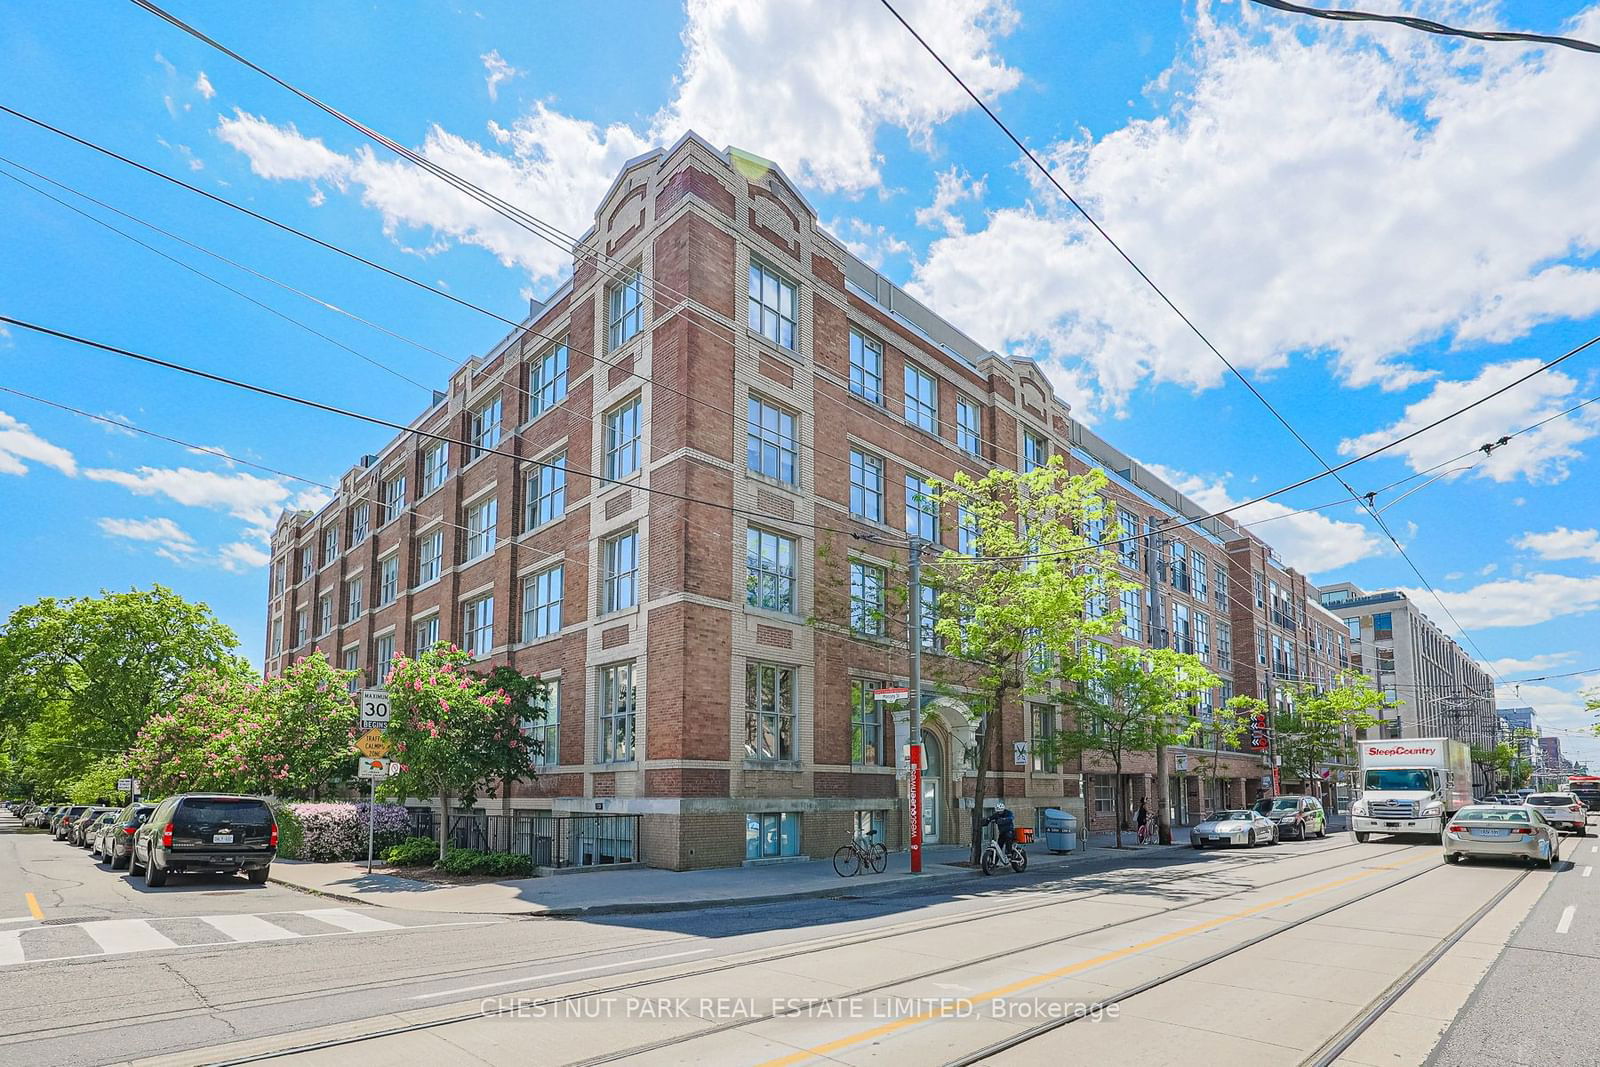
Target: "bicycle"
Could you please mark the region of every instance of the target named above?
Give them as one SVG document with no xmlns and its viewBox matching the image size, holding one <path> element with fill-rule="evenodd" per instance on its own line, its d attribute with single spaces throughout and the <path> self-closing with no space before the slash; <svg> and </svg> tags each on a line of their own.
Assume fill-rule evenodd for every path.
<svg viewBox="0 0 1600 1067">
<path fill-rule="evenodd" d="M 883 843 L 870 841 L 877 831 L 869 830 L 854 834 L 848 843 L 839 847 L 833 856 L 833 865 L 839 877 L 849 877 L 860 873 L 869 868 L 875 873 L 883 873 L 887 865 L 887 849 Z"/>
<path fill-rule="evenodd" d="M 991 836 L 987 843 L 981 856 L 981 867 L 984 874 L 989 876 L 996 867 L 1009 865 L 1015 873 L 1022 873 L 1027 869 L 1028 859 L 1026 852 L 1020 847 L 1026 831 L 1024 827 L 1016 830 L 1017 839 L 1012 842 L 1008 850 L 1002 850 L 998 838 Z"/>
<path fill-rule="evenodd" d="M 1142 845 L 1151 843 L 1154 836 L 1153 820 L 1147 820 L 1144 824 L 1138 827 L 1137 832 L 1136 840 L 1138 844 Z"/>
</svg>

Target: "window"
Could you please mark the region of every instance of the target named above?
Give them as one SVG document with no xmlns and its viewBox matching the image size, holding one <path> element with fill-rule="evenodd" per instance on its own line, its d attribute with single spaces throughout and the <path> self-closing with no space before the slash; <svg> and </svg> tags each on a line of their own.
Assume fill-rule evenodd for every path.
<svg viewBox="0 0 1600 1067">
<path fill-rule="evenodd" d="M 387 685 L 393 666 L 395 640 L 393 632 L 375 639 L 375 652 L 377 672 L 376 677 L 379 684 Z"/>
<path fill-rule="evenodd" d="M 875 404 L 883 404 L 883 353 L 881 345 L 876 341 L 852 330 L 850 334 L 850 368 L 849 387 L 850 391 Z"/>
<path fill-rule="evenodd" d="M 791 349 L 796 348 L 795 333 L 796 295 L 794 286 L 760 263 L 752 261 L 749 266 L 748 295 L 748 326 L 780 346 Z"/>
<path fill-rule="evenodd" d="M 524 579 L 523 590 L 522 640 L 530 641 L 550 636 L 559 632 L 562 626 L 562 609 L 564 578 L 564 565 L 556 565 Z"/>
<path fill-rule="evenodd" d="M 907 361 L 904 368 L 904 418 L 912 425 L 936 435 L 938 431 L 938 416 L 936 386 L 933 377 Z"/>
<path fill-rule="evenodd" d="M 365 540 L 368 535 L 370 527 L 370 510 L 368 504 L 362 503 L 355 507 L 352 513 L 352 523 L 351 544 L 354 545 Z"/>
<path fill-rule="evenodd" d="M 1113 779 L 1109 776 L 1097 775 L 1093 777 L 1093 793 L 1094 813 L 1099 814 L 1115 814 L 1115 792 Z"/>
<path fill-rule="evenodd" d="M 337 526 L 330 526 L 323 531 L 322 546 L 322 565 L 326 566 L 336 560 L 339 555 L 339 532 Z"/>
<path fill-rule="evenodd" d="M 884 518 L 884 464 L 881 458 L 853 450 L 851 454 L 851 487 L 850 506 L 852 515 L 881 523 Z"/>
<path fill-rule="evenodd" d="M 1255 631 L 1255 641 L 1258 665 L 1267 665 L 1267 653 L 1266 632 L 1264 627 L 1257 627 Z"/>
<path fill-rule="evenodd" d="M 1265 605 L 1265 581 L 1263 575 L 1259 572 L 1253 572 L 1253 581 L 1255 606 L 1262 609 Z"/>
<path fill-rule="evenodd" d="M 851 560 L 850 569 L 850 592 L 851 628 L 854 633 L 873 636 L 882 636 L 884 632 L 884 569 L 874 565 Z"/>
<path fill-rule="evenodd" d="M 525 484 L 524 529 L 534 529 L 564 515 L 567 475 L 567 454 L 563 451 L 528 473 Z"/>
<path fill-rule="evenodd" d="M 939 601 L 938 590 L 935 586 L 925 583 L 920 586 L 920 599 L 921 603 L 920 618 L 921 642 L 924 650 L 938 653 L 942 648 L 942 643 L 936 631 L 936 626 L 939 616 Z"/>
<path fill-rule="evenodd" d="M 397 598 L 398 590 L 399 560 L 396 555 L 391 556 L 379 562 L 379 606 L 381 607 L 393 602 Z"/>
<path fill-rule="evenodd" d="M 1048 464 L 1050 452 L 1049 446 L 1043 437 L 1032 433 L 1024 433 L 1024 442 L 1023 471 L 1026 473 Z"/>
<path fill-rule="evenodd" d="M 790 484 L 797 484 L 797 455 L 794 415 L 756 396 L 750 396 L 748 402 L 747 431 L 747 466 L 749 470 Z"/>
<path fill-rule="evenodd" d="M 309 580 L 314 570 L 315 564 L 315 549 L 311 546 L 307 546 L 300 549 L 300 581 Z"/>
<path fill-rule="evenodd" d="M 977 404 L 964 400 L 958 400 L 956 407 L 956 440 L 958 447 L 975 456 L 981 454 L 981 435 L 979 410 Z"/>
<path fill-rule="evenodd" d="M 795 668 L 759 663 L 748 663 L 746 675 L 746 758 L 765 760 L 794 760 Z"/>
<path fill-rule="evenodd" d="M 469 421 L 469 439 L 472 446 L 466 459 L 469 463 L 475 460 L 487 450 L 495 448 L 500 443 L 502 414 L 502 398 L 497 394 L 494 398 L 472 411 Z"/>
<path fill-rule="evenodd" d="M 908 472 L 906 476 L 906 529 L 912 536 L 935 542 L 939 541 L 938 504 L 932 493 L 932 489 L 927 479 L 920 475 Z"/>
<path fill-rule="evenodd" d="M 601 668 L 599 682 L 599 762 L 623 762 L 632 760 L 634 754 L 636 698 L 633 662 Z"/>
<path fill-rule="evenodd" d="M 441 576 L 443 548 L 443 531 L 439 530 L 419 537 L 417 546 L 418 564 L 418 585 L 424 585 L 436 580 Z"/>
<path fill-rule="evenodd" d="M 296 647 L 305 643 L 309 638 L 309 616 L 307 610 L 303 608 L 296 611 Z"/>
<path fill-rule="evenodd" d="M 1169 578 L 1171 586 L 1184 592 L 1190 592 L 1190 577 L 1187 546 L 1184 542 L 1175 540 L 1171 544 L 1171 566 Z"/>
<path fill-rule="evenodd" d="M 276 657 L 282 653 L 283 645 L 283 622 L 281 618 L 273 621 L 271 637 L 271 651 L 270 655 Z"/>
<path fill-rule="evenodd" d="M 1345 620 L 1349 634 L 1349 638 L 1354 641 L 1359 641 L 1361 634 L 1361 626 L 1359 617 Z"/>
<path fill-rule="evenodd" d="M 493 646 L 493 625 L 494 597 L 490 595 L 469 601 L 465 604 L 463 612 L 463 630 L 462 649 L 476 658 L 483 658 L 489 654 Z"/>
<path fill-rule="evenodd" d="M 1209 594 L 1208 576 L 1209 574 L 1208 563 L 1205 557 L 1199 553 L 1193 553 L 1191 557 L 1191 570 L 1193 577 L 1193 592 L 1196 599 L 1204 602 Z"/>
<path fill-rule="evenodd" d="M 1393 638 L 1393 632 L 1392 613 L 1386 612 L 1372 615 L 1375 640 L 1387 640 Z"/>
<path fill-rule="evenodd" d="M 1219 562 L 1215 566 L 1213 574 L 1214 579 L 1213 586 L 1214 603 L 1220 610 L 1229 611 L 1228 572 L 1224 564 Z"/>
<path fill-rule="evenodd" d="M 483 502 L 469 508 L 467 512 L 467 521 L 468 535 L 466 545 L 466 560 L 471 561 L 495 551 L 497 526 L 497 498 L 492 496 Z"/>
<path fill-rule="evenodd" d="M 1210 620 L 1206 613 L 1197 610 L 1194 614 L 1194 651 L 1204 663 L 1209 660 L 1210 648 Z"/>
<path fill-rule="evenodd" d="M 440 620 L 438 615 L 434 614 L 425 620 L 414 624 L 413 631 L 413 657 L 420 656 L 440 641 Z"/>
<path fill-rule="evenodd" d="M 883 766 L 888 764 L 889 749 L 884 736 L 884 717 L 881 703 L 874 698 L 874 689 L 887 688 L 887 682 L 856 680 L 851 681 L 852 723 L 851 747 L 853 764 L 860 766 Z"/>
<path fill-rule="evenodd" d="M 1142 641 L 1141 600 L 1141 592 L 1137 589 L 1125 589 L 1120 595 L 1123 622 L 1121 635 L 1128 640 L 1138 642 Z"/>
<path fill-rule="evenodd" d="M 1117 545 L 1117 552 L 1123 566 L 1135 570 L 1139 569 L 1140 546 L 1139 535 L 1139 521 L 1133 514 L 1124 509 L 1119 508 L 1117 513 L 1119 530 L 1118 536 L 1121 543 Z"/>
<path fill-rule="evenodd" d="M 617 349 L 642 330 L 642 301 L 643 285 L 640 271 L 635 268 L 608 290 L 608 345 L 610 349 Z"/>
<path fill-rule="evenodd" d="M 604 541 L 603 551 L 602 614 L 633 607 L 637 602 L 638 530 L 630 530 Z"/>
<path fill-rule="evenodd" d="M 747 815 L 746 842 L 746 859 L 751 860 L 799 855 L 798 813 L 760 813 Z"/>
<path fill-rule="evenodd" d="M 530 399 L 530 417 L 535 417 L 560 403 L 567 395 L 569 354 L 566 344 L 561 344 L 545 353 L 530 365 L 528 391 Z"/>
<path fill-rule="evenodd" d="M 347 689 L 353 693 L 361 687 L 362 681 L 359 675 L 360 667 L 360 648 L 359 644 L 343 650 L 341 658 L 341 668 L 352 674 L 347 683 Z"/>
<path fill-rule="evenodd" d="M 286 583 L 286 570 L 285 563 L 280 560 L 274 564 L 272 582 L 272 587 L 273 595 L 280 595 L 284 592 Z"/>
<path fill-rule="evenodd" d="M 605 418 L 605 439 L 606 477 L 614 479 L 625 478 L 638 470 L 640 465 L 641 419 L 641 398 L 635 398 L 608 413 Z"/>
<path fill-rule="evenodd" d="M 1216 637 L 1217 645 L 1218 665 L 1219 669 L 1228 670 L 1232 668 L 1231 624 L 1219 618 L 1217 625 L 1217 633 Z"/>
<path fill-rule="evenodd" d="M 399 516 L 406 506 L 406 479 L 402 473 L 383 482 L 381 488 L 382 508 L 380 525 L 385 524 Z"/>
<path fill-rule="evenodd" d="M 750 527 L 747 531 L 747 604 L 767 610 L 791 613 L 795 612 L 795 543 L 793 539 Z"/>
<path fill-rule="evenodd" d="M 1083 529 L 1084 535 L 1089 542 L 1097 545 L 1104 542 L 1109 511 L 1101 498 L 1095 497 L 1088 502 L 1090 513 L 1084 522 Z"/>
<path fill-rule="evenodd" d="M 423 465 L 422 492 L 426 495 L 442 487 L 448 475 L 448 462 L 447 443 L 441 442 L 435 444 L 424 452 Z"/>
<path fill-rule="evenodd" d="M 1048 705 L 1032 704 L 1031 709 L 1032 729 L 1030 751 L 1032 771 L 1052 773 L 1057 770 L 1054 748 L 1054 739 L 1056 732 L 1056 710 Z"/>
<path fill-rule="evenodd" d="M 346 622 L 355 622 L 361 617 L 364 606 L 364 583 L 362 578 L 357 577 L 346 583 Z"/>
<path fill-rule="evenodd" d="M 560 760 L 559 739 L 560 715 L 560 679 L 545 682 L 546 687 L 542 717 L 522 720 L 522 733 L 531 744 L 533 754 L 530 762 L 536 766 L 546 766 L 558 764 Z"/>
<path fill-rule="evenodd" d="M 1189 609 L 1186 605 L 1174 603 L 1172 611 L 1173 625 L 1172 643 L 1171 647 L 1176 651 L 1182 653 L 1190 653 L 1194 652 L 1190 623 Z"/>
<path fill-rule="evenodd" d="M 979 540 L 980 536 L 978 520 L 974 512 L 963 505 L 957 506 L 958 531 L 958 552 L 965 555 L 977 555 L 979 550 Z"/>
</svg>

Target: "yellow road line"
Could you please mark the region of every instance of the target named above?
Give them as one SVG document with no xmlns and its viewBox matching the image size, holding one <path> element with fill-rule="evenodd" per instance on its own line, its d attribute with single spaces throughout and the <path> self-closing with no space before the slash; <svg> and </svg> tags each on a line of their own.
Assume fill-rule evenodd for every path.
<svg viewBox="0 0 1600 1067">
<path fill-rule="evenodd" d="M 1356 874 L 1251 907 L 1235 913 L 1206 920 L 1125 948 L 1115 950 L 963 999 L 973 1005 L 994 1000 L 1159 946 L 1290 903 L 1344 886 L 1381 872 L 1396 870 L 1400 867 L 1375 867 Z M 902 1018 L 818 1046 L 765 1062 L 759 1067 L 788 1067 L 897 1032 L 920 1023 L 940 1018 L 945 1012 L 936 1010 Z M 1424 860 L 1437 861 L 1430 855 L 1398 866 L 1407 866 Z"/>
<path fill-rule="evenodd" d="M 25 898 L 33 918 L 37 920 L 43 920 L 45 916 L 33 892 L 26 892 Z"/>
</svg>

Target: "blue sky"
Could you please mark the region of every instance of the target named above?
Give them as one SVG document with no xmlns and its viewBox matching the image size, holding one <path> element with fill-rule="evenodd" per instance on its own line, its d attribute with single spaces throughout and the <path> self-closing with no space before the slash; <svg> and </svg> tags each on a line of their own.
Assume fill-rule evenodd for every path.
<svg viewBox="0 0 1600 1067">
<path fill-rule="evenodd" d="M 1577 52 L 1445 42 L 1396 29 L 1312 24 L 1239 4 L 908 0 L 901 8 L 1180 304 L 1327 457 L 1353 455 L 1452 409 L 1600 331 L 1600 155 L 1600 59 Z M 1040 359 L 1085 421 L 1213 507 L 1311 474 L 1316 465 L 1065 206 L 877 4 L 824 2 L 754 5 L 698 0 L 689 4 L 414 4 L 405 11 L 303 3 L 174 6 L 173 11 L 277 73 L 576 234 L 623 160 L 688 129 L 776 160 L 801 184 L 831 231 L 986 345 Z M 379 333 L 0 162 L 18 176 L 346 346 L 338 347 L 11 180 L 0 176 L 0 309 L 6 314 L 406 421 L 457 360 L 489 349 L 503 324 L 396 282 L 1 115 L 0 156 L 403 335 Z M 35 598 L 162 582 L 214 606 L 258 659 L 264 625 L 264 536 L 282 506 L 310 502 L 383 433 L 14 331 L 0 337 L 0 384 L 308 479 L 294 480 L 0 393 L 0 611 Z M 277 87 L 129 4 L 36 5 L 0 0 L 0 101 L 509 316 L 560 282 L 561 253 L 466 203 Z M 1579 690 L 1600 683 L 1598 405 L 1520 436 L 1483 462 L 1397 501 L 1419 479 L 1378 498 L 1392 527 L 1504 679 L 1587 671 L 1506 691 L 1565 731 L 1584 724 Z M 1329 505 L 1256 527 L 1313 578 L 1411 589 L 1421 584 L 1353 506 L 1321 482 L 1244 517 Z M 1600 354 L 1592 351 L 1349 475 L 1357 491 L 1376 489 L 1600 394 Z M 1437 17 L 1600 39 L 1600 8 L 1565 2 L 1441 3 L 1412 5 Z M 1600 743 L 1565 741 L 1600 760 Z"/>
</svg>

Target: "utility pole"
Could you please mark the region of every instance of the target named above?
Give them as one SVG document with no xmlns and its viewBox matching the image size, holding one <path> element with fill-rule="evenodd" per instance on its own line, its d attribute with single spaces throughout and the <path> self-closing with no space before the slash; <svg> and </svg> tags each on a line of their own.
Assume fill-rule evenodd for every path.
<svg viewBox="0 0 1600 1067">
<path fill-rule="evenodd" d="M 1167 632 L 1167 615 L 1161 591 L 1162 554 L 1166 541 L 1156 523 L 1148 523 L 1146 533 L 1146 551 L 1145 562 L 1152 629 L 1152 643 L 1159 647 L 1169 647 L 1170 643 L 1164 636 Z M 1155 755 L 1156 768 L 1155 801 L 1157 820 L 1158 843 L 1170 846 L 1172 839 L 1168 799 L 1167 754 L 1163 728 L 1158 733 Z M 1118 812 L 1119 820 L 1124 813 Z"/>
<path fill-rule="evenodd" d="M 909 544 L 909 689 L 908 806 L 910 822 L 910 870 L 914 875 L 922 872 L 923 818 L 922 806 L 923 802 L 921 770 L 922 755 L 921 736 L 921 564 L 922 540 L 912 535 Z"/>
</svg>

